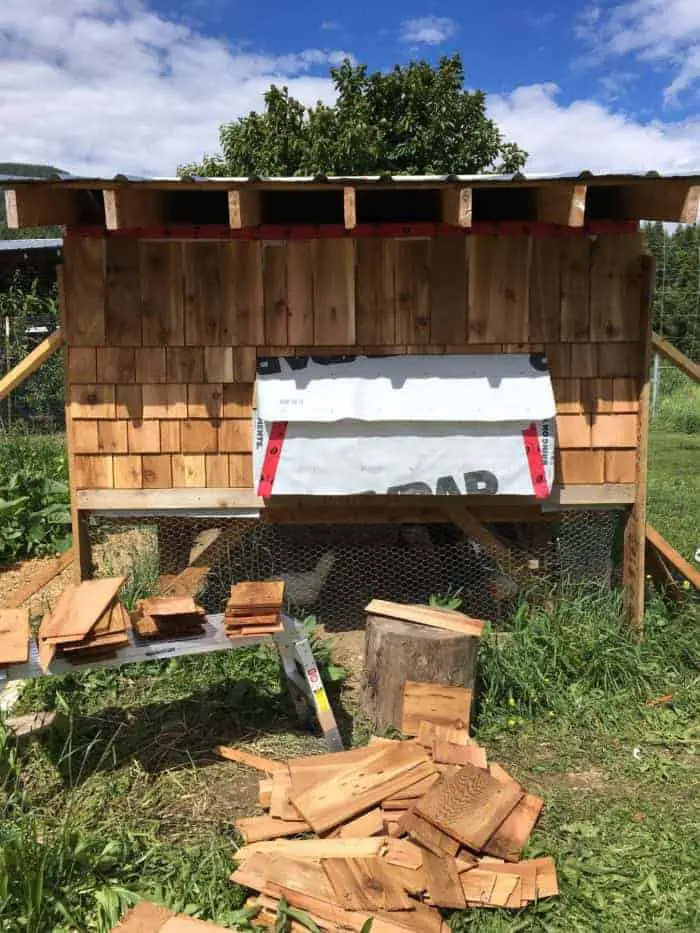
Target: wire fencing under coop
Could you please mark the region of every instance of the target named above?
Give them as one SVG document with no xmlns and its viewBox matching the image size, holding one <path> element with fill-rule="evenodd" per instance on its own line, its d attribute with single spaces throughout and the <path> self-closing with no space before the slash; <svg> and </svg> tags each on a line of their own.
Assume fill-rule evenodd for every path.
<svg viewBox="0 0 700 933">
<path fill-rule="evenodd" d="M 121 573 L 127 576 L 122 596 L 130 609 L 139 598 L 159 593 L 193 592 L 208 612 L 221 612 L 232 585 L 243 580 L 284 579 L 287 608 L 299 616 L 315 615 L 330 631 L 361 627 L 364 607 L 372 597 L 410 603 L 427 602 L 432 596 L 459 597 L 464 612 L 498 622 L 506 619 L 523 594 L 531 600 L 546 599 L 566 584 L 615 587 L 619 581 L 618 554 L 623 512 L 619 510 L 563 511 L 545 521 L 491 525 L 511 551 L 511 559 L 496 558 L 452 524 L 274 524 L 263 521 L 220 518 L 91 518 L 90 531 L 96 575 Z"/>
</svg>

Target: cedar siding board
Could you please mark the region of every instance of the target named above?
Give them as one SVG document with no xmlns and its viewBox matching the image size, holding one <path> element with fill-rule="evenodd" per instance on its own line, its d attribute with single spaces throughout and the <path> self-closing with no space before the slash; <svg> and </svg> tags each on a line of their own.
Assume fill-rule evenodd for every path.
<svg viewBox="0 0 700 933">
<path fill-rule="evenodd" d="M 74 489 L 138 489 L 252 486 L 252 417 L 256 356 L 285 355 L 544 352 L 549 360 L 557 406 L 557 482 L 568 486 L 633 482 L 644 349 L 639 313 L 642 249 L 637 233 L 555 237 L 479 235 L 454 237 L 281 240 L 142 240 L 135 237 L 68 236 L 64 247 L 68 400 L 75 440 Z"/>
</svg>

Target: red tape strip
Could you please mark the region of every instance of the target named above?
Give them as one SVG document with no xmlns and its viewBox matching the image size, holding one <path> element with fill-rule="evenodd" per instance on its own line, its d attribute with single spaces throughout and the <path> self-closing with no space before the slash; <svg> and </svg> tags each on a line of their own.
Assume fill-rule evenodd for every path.
<svg viewBox="0 0 700 933">
<path fill-rule="evenodd" d="M 537 499 L 545 499 L 551 494 L 547 484 L 545 467 L 536 424 L 533 422 L 522 432 L 527 460 L 534 492 Z"/>
<path fill-rule="evenodd" d="M 271 496 L 274 482 L 280 459 L 287 428 L 287 422 L 273 422 L 271 426 L 260 475 L 257 494 L 264 498 Z"/>
</svg>

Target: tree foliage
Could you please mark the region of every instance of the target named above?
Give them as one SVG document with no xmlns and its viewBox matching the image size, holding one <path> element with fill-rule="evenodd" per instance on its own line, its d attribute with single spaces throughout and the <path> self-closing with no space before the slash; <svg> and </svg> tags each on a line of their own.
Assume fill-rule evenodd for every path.
<svg viewBox="0 0 700 933">
<path fill-rule="evenodd" d="M 647 227 L 647 243 L 656 260 L 656 285 L 653 309 L 653 327 L 689 357 L 696 359 L 700 358 L 700 226 L 678 226 L 672 233 L 660 222 Z"/>
<path fill-rule="evenodd" d="M 336 94 L 336 104 L 307 107 L 292 97 L 286 87 L 271 86 L 265 95 L 265 110 L 223 125 L 220 130 L 221 154 L 181 168 L 181 174 L 221 176 L 340 174 L 401 174 L 513 172 L 522 168 L 528 155 L 515 144 L 504 140 L 496 124 L 486 116 L 484 92 L 464 90 L 464 72 L 460 55 L 442 58 L 436 67 L 425 61 L 412 62 L 386 73 L 369 73 L 366 65 L 355 66 L 348 60 L 330 71 Z"/>
</svg>

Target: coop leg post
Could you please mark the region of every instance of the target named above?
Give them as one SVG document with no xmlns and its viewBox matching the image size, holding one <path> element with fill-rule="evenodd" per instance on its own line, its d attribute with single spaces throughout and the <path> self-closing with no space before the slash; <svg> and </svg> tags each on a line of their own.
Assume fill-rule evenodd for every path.
<svg viewBox="0 0 700 933">
<path fill-rule="evenodd" d="M 322 732 L 331 751 L 342 751 L 344 747 L 325 689 L 308 640 L 300 630 L 292 618 L 283 614 L 284 631 L 275 640 L 298 714 L 304 717 L 306 710 L 301 696 L 305 696 L 312 706 Z"/>
<path fill-rule="evenodd" d="M 651 363 L 651 301 L 655 276 L 654 258 L 648 253 L 642 256 L 642 332 L 645 345 L 639 400 L 636 475 L 636 498 L 626 522 L 624 537 L 623 579 L 625 604 L 630 625 L 638 635 L 642 635 L 645 601 L 645 543 L 647 484 L 647 468 L 650 400 L 649 372 Z"/>
<path fill-rule="evenodd" d="M 91 578 L 93 574 L 92 550 L 89 532 L 89 513 L 75 508 L 71 512 L 74 561 L 73 566 L 74 581 L 78 583 Z"/>
</svg>

